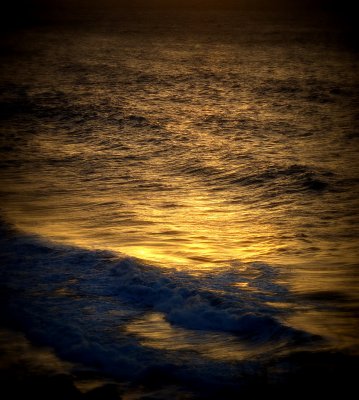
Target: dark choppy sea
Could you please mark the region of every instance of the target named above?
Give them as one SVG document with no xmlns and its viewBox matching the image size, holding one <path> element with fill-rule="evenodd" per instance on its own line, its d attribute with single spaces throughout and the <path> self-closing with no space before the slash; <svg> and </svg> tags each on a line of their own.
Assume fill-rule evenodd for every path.
<svg viewBox="0 0 359 400">
<path fill-rule="evenodd" d="M 3 353 L 2 372 L 17 382 L 10 370 L 26 368 L 27 386 L 35 375 L 61 373 L 62 378 L 75 398 L 96 388 L 104 399 L 124 390 L 123 399 L 235 398 L 242 395 L 328 389 L 351 386 L 358 353 L 358 115 L 358 54 L 347 44 L 342 29 L 326 21 L 268 18 L 263 16 L 204 15 L 194 12 L 177 19 L 172 17 L 131 19 L 78 26 L 71 24 L 40 25 L 3 37 L 1 73 L 1 260 L 2 328 L 0 342 Z"/>
</svg>

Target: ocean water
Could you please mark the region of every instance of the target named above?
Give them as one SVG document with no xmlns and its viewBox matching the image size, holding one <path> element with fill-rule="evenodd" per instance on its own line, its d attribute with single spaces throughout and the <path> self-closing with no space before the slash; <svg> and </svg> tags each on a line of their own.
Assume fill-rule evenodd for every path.
<svg viewBox="0 0 359 400">
<path fill-rule="evenodd" d="M 14 327 L 39 346 L 48 346 L 63 362 L 75 362 L 142 391 L 130 393 L 128 399 L 144 396 L 155 381 L 156 391 L 152 398 L 220 398 L 232 398 L 255 387 L 266 388 L 308 385 L 335 385 L 335 377 L 349 385 L 358 353 L 358 153 L 358 85 L 357 56 L 341 29 L 327 21 L 266 18 L 262 16 L 204 15 L 194 12 L 182 18 L 112 20 L 79 26 L 71 24 L 39 25 L 5 37 L 2 42 L 1 89 L 1 245 L 2 325 Z M 311 377 L 320 368 L 322 376 Z"/>
</svg>

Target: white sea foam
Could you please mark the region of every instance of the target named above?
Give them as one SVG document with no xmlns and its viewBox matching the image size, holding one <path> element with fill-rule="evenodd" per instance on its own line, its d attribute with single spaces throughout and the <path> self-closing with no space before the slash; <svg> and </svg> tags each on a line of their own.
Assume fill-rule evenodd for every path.
<svg viewBox="0 0 359 400">
<path fill-rule="evenodd" d="M 175 333 L 177 327 L 188 332 L 186 340 L 196 342 L 201 335 L 201 331 L 210 338 L 209 332 L 216 332 L 219 348 L 227 342 L 227 353 L 231 351 L 236 335 L 244 347 L 255 342 L 262 353 L 270 353 L 270 349 L 278 348 L 291 341 L 310 337 L 281 323 L 278 310 L 265 304 L 269 300 L 274 301 L 277 295 L 283 300 L 285 289 L 269 281 L 277 275 L 270 266 L 257 263 L 233 267 L 218 273 L 215 279 L 209 274 L 198 277 L 174 270 L 163 269 L 142 264 L 131 258 L 120 259 L 111 253 L 102 251 L 90 251 L 77 248 L 43 243 L 37 238 L 11 233 L 4 229 L 0 245 L 8 250 L 1 269 L 2 284 L 8 294 L 4 314 L 24 330 L 30 338 L 43 344 L 53 346 L 62 357 L 97 367 L 116 376 L 131 377 L 143 374 L 151 367 L 162 364 L 165 358 L 173 367 L 185 364 L 186 352 L 152 348 L 141 345 L 141 341 L 126 329 L 127 325 L 149 313 L 157 312 L 172 325 Z M 190 363 L 200 368 L 194 373 L 202 375 L 200 364 L 205 354 L 199 352 Z M 242 289 L 233 284 L 240 281 L 253 285 L 252 290 Z M 214 367 L 218 360 L 211 366 L 206 366 L 215 374 L 222 373 Z M 266 276 L 264 287 L 260 276 Z M 227 335 L 234 335 L 230 341 L 226 340 Z"/>
</svg>

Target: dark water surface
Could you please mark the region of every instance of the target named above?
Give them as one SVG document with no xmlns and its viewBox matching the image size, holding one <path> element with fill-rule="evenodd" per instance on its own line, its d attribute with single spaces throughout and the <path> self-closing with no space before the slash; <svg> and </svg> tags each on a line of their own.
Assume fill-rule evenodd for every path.
<svg viewBox="0 0 359 400">
<path fill-rule="evenodd" d="M 25 352 L 27 369 L 37 371 L 44 351 L 52 370 L 67 374 L 73 367 L 92 370 L 84 385 L 77 376 L 75 383 L 83 392 L 112 378 L 126 386 L 125 398 L 188 398 L 233 397 L 259 390 L 287 390 L 311 387 L 332 389 L 351 384 L 358 351 L 358 91 L 357 55 L 341 28 L 325 20 L 285 18 L 192 12 L 177 18 L 167 16 L 99 21 L 85 25 L 61 24 L 35 26 L 5 36 L 2 41 L 1 94 L 1 267 L 3 325 L 16 327 L 43 350 L 34 351 L 24 338 L 4 330 L 0 344 L 13 362 L 19 345 Z M 4 357 L 3 371 L 9 371 L 9 357 Z"/>
</svg>

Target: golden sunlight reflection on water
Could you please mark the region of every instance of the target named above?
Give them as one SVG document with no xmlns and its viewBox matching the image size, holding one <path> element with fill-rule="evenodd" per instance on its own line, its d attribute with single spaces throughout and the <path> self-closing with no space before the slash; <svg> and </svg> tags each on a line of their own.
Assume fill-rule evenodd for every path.
<svg viewBox="0 0 359 400">
<path fill-rule="evenodd" d="M 189 198 L 178 198 L 174 200 L 182 205 L 172 210 L 167 208 L 153 208 L 150 198 L 148 204 L 133 204 L 132 211 L 136 216 L 133 220 L 118 221 L 108 226 L 97 223 L 95 215 L 92 219 L 91 212 L 80 210 L 84 199 L 72 199 L 73 209 L 66 210 L 65 199 L 58 198 L 54 200 L 56 204 L 46 204 L 46 200 L 35 200 L 33 204 L 28 204 L 25 210 L 18 209 L 8 210 L 7 214 L 11 222 L 21 230 L 41 235 L 47 239 L 91 249 L 106 249 L 134 257 L 166 267 L 199 268 L 216 268 L 222 266 L 227 266 L 236 261 L 254 261 L 263 260 L 275 262 L 287 258 L 280 250 L 284 244 L 276 239 L 276 225 L 271 223 L 270 219 L 265 220 L 259 211 L 247 209 L 240 210 L 239 205 L 222 207 L 220 198 L 216 201 L 204 196 L 192 197 L 193 204 Z M 286 259 L 292 263 L 296 261 L 296 256 L 292 254 Z M 116 197 L 108 202 L 116 206 Z M 117 210 L 113 208 L 112 213 L 116 214 Z M 294 238 L 288 240 L 295 242 Z M 15 203 L 11 208 L 16 207 Z"/>
<path fill-rule="evenodd" d="M 162 267 L 172 267 L 197 276 L 237 266 L 242 262 L 262 261 L 279 273 L 273 279 L 294 296 L 296 307 L 286 298 L 273 299 L 273 309 L 294 309 L 289 325 L 323 335 L 331 322 L 337 341 L 350 342 L 355 323 L 345 312 L 357 305 L 358 282 L 355 270 L 359 257 L 358 234 L 357 146 L 354 121 L 357 103 L 356 88 L 357 76 L 352 57 L 343 50 L 328 46 L 327 34 L 323 43 L 298 40 L 298 33 L 290 26 L 285 26 L 286 41 L 278 40 L 278 30 L 272 24 L 248 27 L 239 23 L 235 38 L 223 24 L 220 32 L 210 23 L 214 36 L 205 31 L 189 35 L 169 25 L 167 34 L 138 25 L 131 34 L 121 31 L 95 33 L 64 31 L 59 35 L 50 31 L 30 32 L 26 43 L 20 46 L 18 61 L 12 59 L 2 70 L 6 106 L 9 112 L 0 141 L 2 168 L 0 178 L 1 214 L 11 224 L 20 230 L 51 241 L 91 249 L 104 249 Z M 151 346 L 172 346 L 175 338 L 178 346 L 191 350 L 187 333 L 175 331 L 157 313 L 147 321 L 139 321 L 126 328 Z M 256 279 L 252 274 L 247 281 L 234 282 L 220 290 L 238 291 L 240 296 L 263 295 L 265 288 L 250 284 Z M 220 342 L 213 349 L 212 359 L 226 352 L 226 343 Z M 243 348 L 233 343 L 227 348 L 236 348 L 236 358 L 242 358 Z M 212 352 L 202 342 L 200 352 Z M 316 38 L 320 31 L 316 24 L 312 34 Z M 64 296 L 69 292 L 59 290 L 55 295 Z"/>
</svg>

